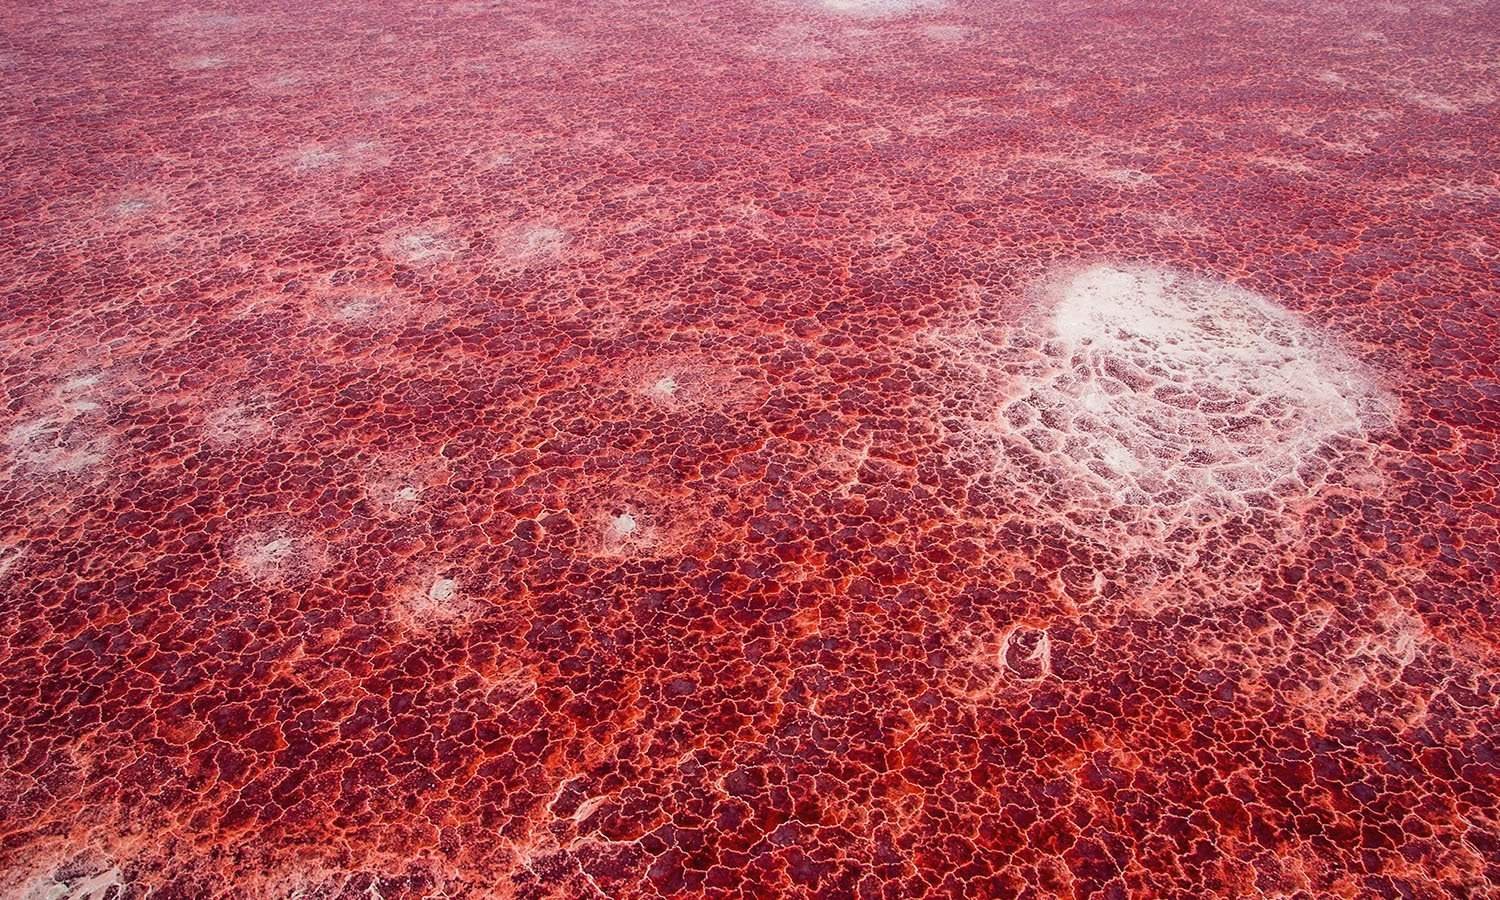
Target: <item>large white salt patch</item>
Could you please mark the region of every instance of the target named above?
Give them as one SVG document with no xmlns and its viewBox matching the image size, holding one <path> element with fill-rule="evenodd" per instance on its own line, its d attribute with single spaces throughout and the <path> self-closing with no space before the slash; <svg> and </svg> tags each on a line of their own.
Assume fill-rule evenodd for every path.
<svg viewBox="0 0 1500 900">
<path fill-rule="evenodd" d="M 1021 468 L 1071 498 L 1097 505 L 1138 507 L 1164 523 L 1186 514 L 1244 509 L 1256 494 L 1282 497 L 1315 492 L 1338 458 L 1337 448 L 1392 424 L 1398 404 L 1359 363 L 1314 328 L 1260 295 L 1223 282 L 1153 268 L 1103 264 L 1081 269 L 1053 285 L 1050 318 L 1041 324 L 1044 352 L 1036 366 L 1027 366 L 997 418 L 1010 458 L 1025 460 Z"/>
</svg>

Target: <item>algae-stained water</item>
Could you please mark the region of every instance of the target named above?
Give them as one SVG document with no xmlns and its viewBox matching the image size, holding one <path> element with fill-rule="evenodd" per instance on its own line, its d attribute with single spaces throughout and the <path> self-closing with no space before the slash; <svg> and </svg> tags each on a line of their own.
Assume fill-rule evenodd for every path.
<svg viewBox="0 0 1500 900">
<path fill-rule="evenodd" d="M 1500 15 L 1492 3 L 838 2 L 229 3 L 203 7 L 144 2 L 9 4 L 0 20 L 0 802 L 0 897 L 53 900 L 584 897 L 1487 897 L 1500 889 L 1496 594 L 1500 594 L 1500 321 Z"/>
</svg>

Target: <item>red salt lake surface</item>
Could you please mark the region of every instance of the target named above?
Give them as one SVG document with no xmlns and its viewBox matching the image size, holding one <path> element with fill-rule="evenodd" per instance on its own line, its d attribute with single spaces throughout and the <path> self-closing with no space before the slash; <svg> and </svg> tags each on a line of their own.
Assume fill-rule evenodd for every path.
<svg viewBox="0 0 1500 900">
<path fill-rule="evenodd" d="M 1493 3 L 762 0 L 664 2 L 253 3 L 201 8 L 142 2 L 9 4 L 0 13 L 0 689 L 0 897 L 39 900 L 589 897 L 1495 897 L 1500 890 L 1498 670 L 1500 425 L 1500 12 Z"/>
</svg>

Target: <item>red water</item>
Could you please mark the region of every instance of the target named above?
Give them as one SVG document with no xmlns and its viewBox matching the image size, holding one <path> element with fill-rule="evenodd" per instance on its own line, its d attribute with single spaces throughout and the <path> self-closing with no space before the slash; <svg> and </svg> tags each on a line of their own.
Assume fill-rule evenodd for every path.
<svg viewBox="0 0 1500 900">
<path fill-rule="evenodd" d="M 968 897 L 1488 897 L 1499 893 L 1500 297 L 1500 13 L 1489 3 L 802 2 L 254 3 L 204 10 L 143 2 L 11 4 L 0 10 L 0 595 L 0 896 L 9 898 Z"/>
</svg>

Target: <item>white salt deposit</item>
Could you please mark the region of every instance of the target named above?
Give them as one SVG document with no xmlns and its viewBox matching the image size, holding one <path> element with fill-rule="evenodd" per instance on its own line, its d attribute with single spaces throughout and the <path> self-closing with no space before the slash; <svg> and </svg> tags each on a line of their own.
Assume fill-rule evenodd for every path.
<svg viewBox="0 0 1500 900">
<path fill-rule="evenodd" d="M 314 146 L 294 152 L 291 156 L 292 163 L 295 168 L 305 170 L 310 170 L 326 168 L 337 164 L 342 159 L 341 154 L 336 151 L 320 146 Z"/>
<path fill-rule="evenodd" d="M 153 203 L 148 199 L 137 197 L 130 197 L 115 203 L 111 208 L 116 215 L 123 216 L 133 216 L 148 211 L 153 207 Z"/>
<path fill-rule="evenodd" d="M 602 556 L 623 557 L 649 555 L 658 550 L 665 535 L 662 524 L 660 510 L 650 508 L 632 501 L 626 504 L 597 507 L 592 515 L 595 523 L 596 549 Z"/>
<path fill-rule="evenodd" d="M 679 386 L 675 378 L 671 375 L 664 375 L 652 384 L 650 390 L 652 394 L 664 398 L 669 398 L 676 394 Z"/>
<path fill-rule="evenodd" d="M 1003 672 L 1022 680 L 1039 680 L 1051 674 L 1051 659 L 1050 636 L 1046 630 L 1018 625 L 1011 627 L 1001 638 L 998 662 Z"/>
<path fill-rule="evenodd" d="M 619 386 L 664 409 L 676 412 L 691 409 L 718 409 L 755 403 L 757 398 L 756 385 L 744 372 L 721 358 L 717 359 L 708 351 L 631 359 L 620 373 Z"/>
<path fill-rule="evenodd" d="M 429 588 L 428 593 L 429 600 L 441 603 L 451 600 L 457 592 L 457 583 L 455 579 L 447 577 L 442 577 L 435 580 Z"/>
<path fill-rule="evenodd" d="M 1310 326 L 1258 294 L 1224 283 L 1153 268 L 1102 264 L 1079 270 L 1055 284 L 1050 318 L 1042 323 L 1044 351 L 1038 365 L 1027 367 L 997 418 L 1008 458 L 1026 463 L 1016 470 L 1058 487 L 1071 499 L 1147 510 L 1165 522 L 1189 513 L 1242 509 L 1251 494 L 1291 495 L 1315 492 L 1332 466 L 1331 445 L 1363 438 L 1391 424 L 1398 411 L 1396 402 L 1359 363 Z"/>
<path fill-rule="evenodd" d="M 259 399 L 251 399 L 224 406 L 209 412 L 206 417 L 204 435 L 207 440 L 215 444 L 228 445 L 254 441 L 271 436 L 273 429 L 270 417 L 272 409 L 270 402 Z"/>
<path fill-rule="evenodd" d="M 409 628 L 421 631 L 462 626 L 480 613 L 481 607 L 472 590 L 465 590 L 458 578 L 445 574 L 414 576 L 395 594 L 392 609 L 395 618 Z"/>
<path fill-rule="evenodd" d="M 383 244 L 384 253 L 396 262 L 419 266 L 449 261 L 457 258 L 465 248 L 463 242 L 440 223 L 432 223 L 427 226 L 392 233 L 387 236 Z"/>
<path fill-rule="evenodd" d="M 294 548 L 294 541 L 289 537 L 281 536 L 263 540 L 257 538 L 246 542 L 243 546 L 242 559 L 245 564 L 257 573 L 268 573 L 278 569 L 288 560 Z"/>
<path fill-rule="evenodd" d="M 5 576 L 20 563 L 26 552 L 24 548 L 5 545 L 0 545 L 0 579 Z"/>
<path fill-rule="evenodd" d="M 320 541 L 288 523 L 241 535 L 230 547 L 229 562 L 252 581 L 266 587 L 290 584 L 308 580 L 327 562 L 326 550 Z"/>
<path fill-rule="evenodd" d="M 359 295 L 351 298 L 339 304 L 334 311 L 334 317 L 338 320 L 344 322 L 357 322 L 371 318 L 381 311 L 382 305 L 381 300 L 377 297 L 366 295 Z"/>
<path fill-rule="evenodd" d="M 82 416 L 97 409 L 86 402 L 78 405 L 78 409 L 66 409 L 63 413 L 20 422 L 6 432 L 3 441 L 5 453 L 17 464 L 25 468 L 60 474 L 74 474 L 93 468 L 105 459 L 113 439 L 107 434 L 94 431 Z"/>
<path fill-rule="evenodd" d="M 82 874 L 64 879 L 51 876 L 38 876 L 18 886 L 16 894 L 12 895 L 18 900 L 107 900 L 128 895 L 129 883 L 119 868 L 112 867 L 102 871 Z"/>
<path fill-rule="evenodd" d="M 524 267 L 560 261 L 571 239 L 570 234 L 563 229 L 544 224 L 529 223 L 512 228 L 501 237 L 500 244 L 501 253 L 512 266 Z"/>
<path fill-rule="evenodd" d="M 22 419 L 0 434 L 0 464 L 8 460 L 21 468 L 56 474 L 72 475 L 94 468 L 108 456 L 115 439 L 105 429 L 102 415 L 105 411 L 103 390 L 106 386 L 104 373 L 88 372 L 64 378 L 55 383 L 50 397 L 37 403 L 30 411 L 41 414 Z"/>
</svg>

